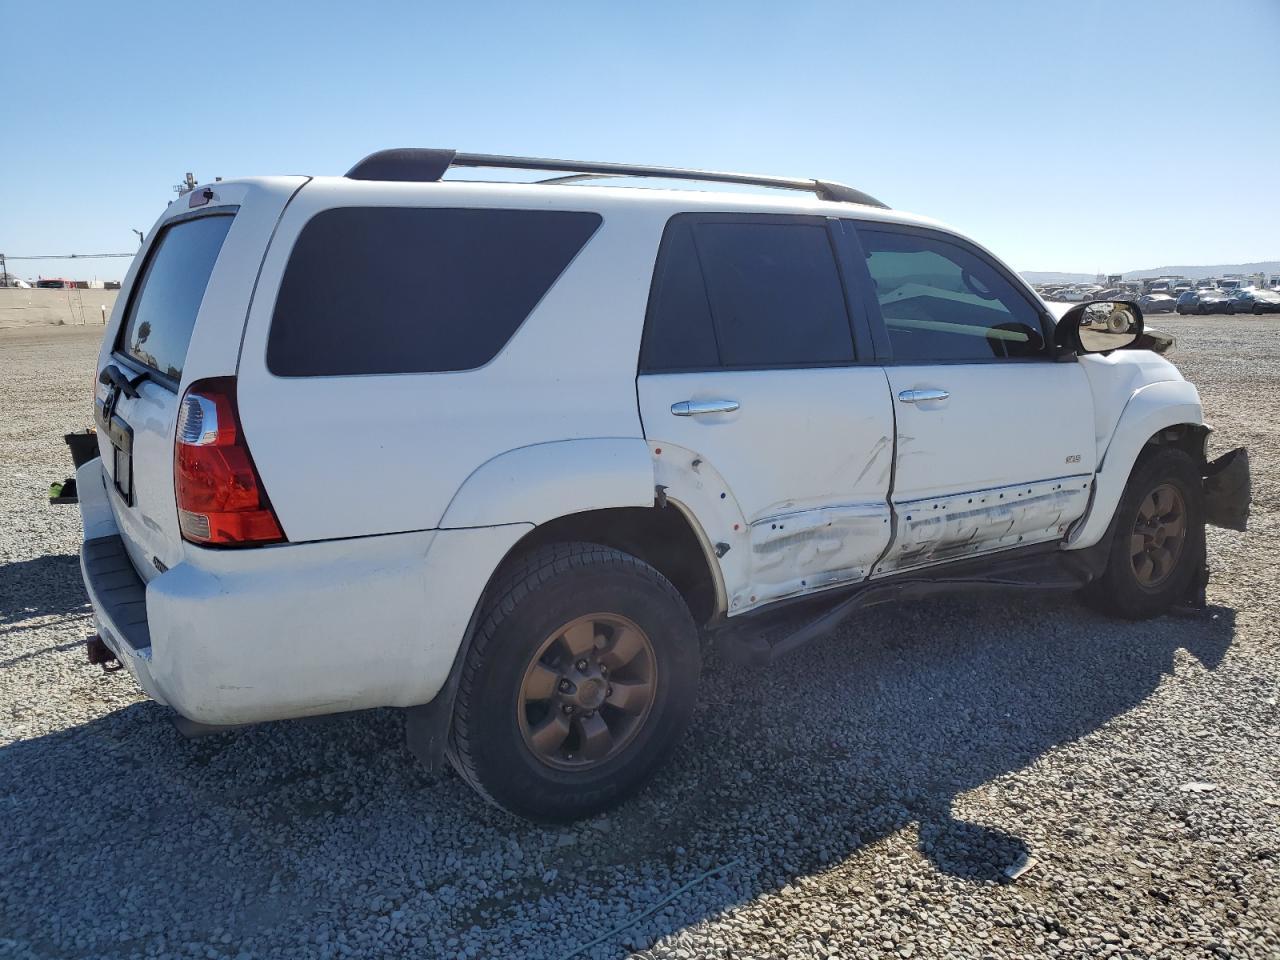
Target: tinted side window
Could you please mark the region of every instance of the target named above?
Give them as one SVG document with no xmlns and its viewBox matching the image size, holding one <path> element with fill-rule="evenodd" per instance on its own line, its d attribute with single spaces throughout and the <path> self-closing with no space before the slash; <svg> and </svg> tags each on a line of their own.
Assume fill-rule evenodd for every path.
<svg viewBox="0 0 1280 960">
<path fill-rule="evenodd" d="M 175 380 L 180 380 L 196 317 L 210 279 L 213 268 L 233 219 L 231 215 L 206 215 L 166 227 L 157 239 L 147 262 L 135 284 L 117 348 L 135 360 Z"/>
<path fill-rule="evenodd" d="M 941 237 L 876 230 L 860 226 L 858 230 L 896 361 L 970 361 L 1046 357 L 1047 353 L 1038 310 L 991 263 L 968 250 Z"/>
<path fill-rule="evenodd" d="M 716 330 L 721 363 L 725 366 L 764 366 L 851 362 L 854 358 L 852 336 L 839 275 L 825 226 L 796 223 L 770 223 L 753 220 L 740 222 L 707 222 L 696 225 L 695 234 Z"/>
<path fill-rule="evenodd" d="M 277 376 L 323 376 L 438 372 L 471 369 L 486 364 L 500 351 L 598 227 L 602 218 L 594 213 L 521 210 L 403 208 L 338 208 L 317 214 L 303 227 L 291 255 L 276 302 L 267 348 L 268 368 Z"/>
<path fill-rule="evenodd" d="M 710 308 L 694 241 L 693 226 L 689 218 L 675 217 L 665 231 L 655 271 L 641 352 L 641 369 L 649 371 L 705 370 L 719 366 L 719 354 L 712 322 Z"/>
<path fill-rule="evenodd" d="M 729 216 L 678 215 L 672 218 L 664 234 L 655 271 L 641 352 L 641 370 L 647 372 L 840 363 L 853 361 L 854 348 L 841 284 L 825 225 L 748 214 L 737 220 Z"/>
</svg>

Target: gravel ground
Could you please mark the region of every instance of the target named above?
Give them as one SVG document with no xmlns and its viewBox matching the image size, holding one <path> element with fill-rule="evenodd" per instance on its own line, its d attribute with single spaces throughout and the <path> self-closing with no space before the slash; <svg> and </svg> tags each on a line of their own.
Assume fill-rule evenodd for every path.
<svg viewBox="0 0 1280 960">
<path fill-rule="evenodd" d="M 128 677 L 88 666 L 79 642 L 92 630 L 77 572 L 78 512 L 44 503 L 47 482 L 67 473 L 62 432 L 86 425 L 94 334 L 67 328 L 0 332 L 0 956 L 12 957 L 505 956 L 771 957 L 1280 956 L 1279 563 L 1269 541 L 1280 532 L 1280 319 L 1158 318 L 1180 341 L 1175 358 L 1202 391 L 1219 450 L 1246 443 L 1254 456 L 1255 507 L 1250 535 L 1210 530 L 1209 611 L 1136 625 L 1104 619 L 1061 597 L 989 596 L 876 608 L 767 674 L 710 663 L 693 732 L 652 788 L 610 815 L 568 828 L 531 827 L 483 804 L 452 773 L 430 778 L 405 753 L 397 711 L 255 728 L 233 735 L 184 742 Z M 1035 862 L 1015 883 L 1000 882 L 1001 872 L 1025 854 Z"/>
</svg>

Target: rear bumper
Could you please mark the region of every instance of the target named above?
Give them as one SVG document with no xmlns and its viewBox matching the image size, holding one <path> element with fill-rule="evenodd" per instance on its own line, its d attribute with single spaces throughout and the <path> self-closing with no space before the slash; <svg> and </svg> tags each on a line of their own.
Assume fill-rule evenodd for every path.
<svg viewBox="0 0 1280 960">
<path fill-rule="evenodd" d="M 81 504 L 87 538 L 82 549 L 82 570 L 102 638 L 147 694 L 189 718 L 205 724 L 228 725 L 385 706 L 408 706 L 428 702 L 445 683 L 468 622 L 490 573 L 529 525 L 423 532 L 239 550 L 210 550 L 187 545 L 184 560 L 144 584 L 129 560 L 107 503 L 99 459 L 78 470 Z"/>
</svg>

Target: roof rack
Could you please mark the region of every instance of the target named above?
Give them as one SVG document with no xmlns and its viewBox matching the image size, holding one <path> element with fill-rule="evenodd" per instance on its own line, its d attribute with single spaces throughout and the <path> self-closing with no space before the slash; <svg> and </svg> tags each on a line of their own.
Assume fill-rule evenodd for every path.
<svg viewBox="0 0 1280 960">
<path fill-rule="evenodd" d="M 622 177 L 629 178 L 650 178 L 731 183 L 812 192 L 822 200 L 863 204 L 887 209 L 887 205 L 859 190 L 839 183 L 814 179 L 792 178 L 655 166 L 467 153 L 446 149 L 418 148 L 402 148 L 378 151 L 364 158 L 344 175 L 351 179 L 389 181 L 433 182 L 441 180 L 446 171 L 454 167 L 517 169 L 560 172 L 568 175 L 537 182 L 549 184 L 578 182 L 582 180 Z"/>
</svg>

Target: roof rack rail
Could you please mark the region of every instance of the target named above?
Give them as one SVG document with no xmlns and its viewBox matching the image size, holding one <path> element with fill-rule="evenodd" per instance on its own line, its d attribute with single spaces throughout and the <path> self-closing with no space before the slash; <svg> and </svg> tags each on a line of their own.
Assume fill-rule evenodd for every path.
<svg viewBox="0 0 1280 960">
<path fill-rule="evenodd" d="M 451 167 L 517 169 L 559 172 L 570 175 L 537 182 L 552 184 L 611 177 L 650 178 L 731 183 L 811 192 L 823 200 L 861 204 L 888 209 L 886 204 L 855 188 L 829 181 L 655 166 L 468 153 L 445 149 L 419 148 L 402 148 L 378 151 L 362 159 L 345 174 L 347 178 L 365 180 L 427 182 L 439 181 Z"/>
</svg>

